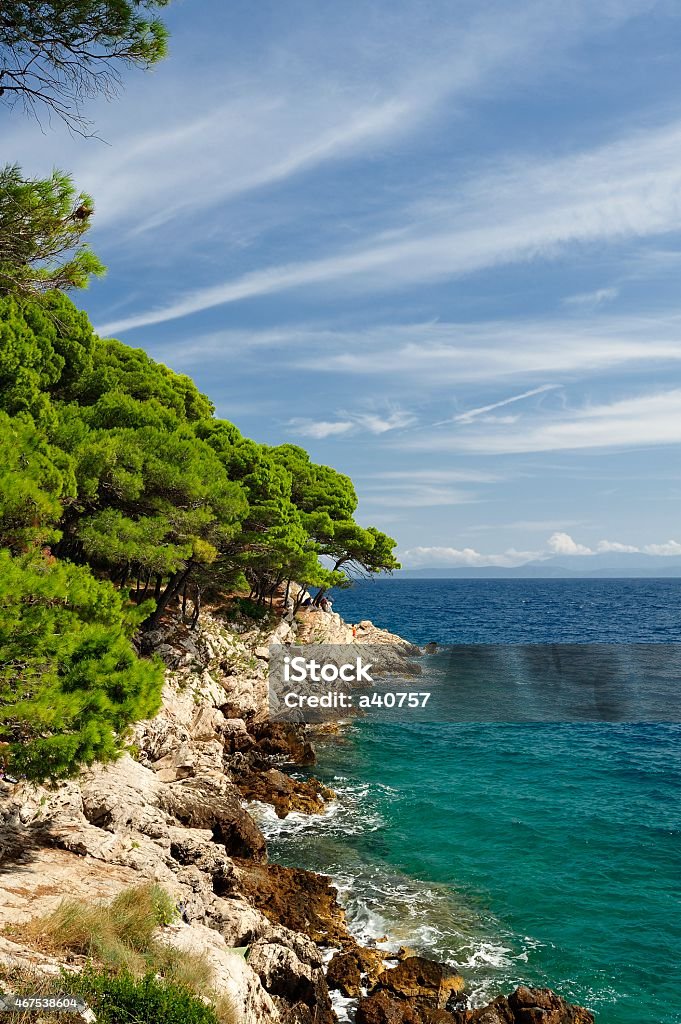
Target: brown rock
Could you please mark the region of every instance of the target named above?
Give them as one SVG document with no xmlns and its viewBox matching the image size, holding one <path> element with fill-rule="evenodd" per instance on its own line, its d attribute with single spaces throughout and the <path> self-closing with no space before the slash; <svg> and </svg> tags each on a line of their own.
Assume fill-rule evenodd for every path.
<svg viewBox="0 0 681 1024">
<path fill-rule="evenodd" d="M 453 993 L 462 992 L 464 985 L 463 979 L 451 971 L 446 965 L 417 956 L 405 958 L 396 968 L 385 971 L 378 977 L 378 988 L 388 991 L 402 998 L 411 1000 L 420 1005 L 443 1009 Z"/>
<path fill-rule="evenodd" d="M 343 945 L 350 940 L 345 921 L 345 915 L 337 900 L 337 891 L 330 883 L 330 878 L 306 870 L 275 865 L 254 864 L 249 861 L 239 861 L 236 866 L 239 886 L 245 897 L 272 922 L 303 933 L 315 942 L 325 945 Z"/>
<path fill-rule="evenodd" d="M 245 799 L 260 801 L 271 804 L 280 818 L 285 818 L 288 813 L 295 811 L 306 814 L 318 814 L 324 811 L 326 803 L 335 797 L 335 793 L 314 778 L 303 781 L 293 779 L 273 767 L 263 772 L 254 772 L 238 777 L 235 782 Z"/>
<path fill-rule="evenodd" d="M 513 1017 L 505 997 L 501 997 L 486 1007 L 471 1011 L 462 1011 L 452 1013 L 454 1024 L 514 1024 Z"/>
<path fill-rule="evenodd" d="M 508 996 L 501 996 L 485 1007 L 470 1011 L 453 1012 L 452 1016 L 454 1024 L 594 1024 L 594 1018 L 589 1011 L 581 1007 L 570 1004 L 560 996 L 548 989 L 532 989 L 522 986 Z"/>
<path fill-rule="evenodd" d="M 356 1024 L 423 1024 L 423 1019 L 418 1011 L 408 1003 L 389 995 L 382 991 L 362 999 L 358 1004 L 355 1018 Z"/>
<path fill-rule="evenodd" d="M 210 829 L 216 842 L 220 842 L 231 856 L 249 857 L 262 862 L 266 857 L 266 844 L 261 832 L 241 804 L 241 797 L 235 786 L 222 777 L 183 780 L 169 784 L 163 788 L 159 801 L 180 823 L 191 828 Z"/>
<path fill-rule="evenodd" d="M 548 989 L 531 989 L 522 985 L 508 996 L 508 1004 L 514 1015 L 514 1024 L 593 1024 L 594 1018 L 586 1009 L 568 1003 L 560 996 Z"/>
<path fill-rule="evenodd" d="M 313 765 L 316 759 L 313 748 L 305 735 L 304 728 L 293 723 L 280 723 L 267 721 L 254 725 L 251 731 L 257 745 L 258 750 L 267 755 L 274 755 L 284 758 L 287 762 L 305 766 Z"/>
<path fill-rule="evenodd" d="M 357 999 L 361 993 L 361 971 L 356 957 L 349 953 L 336 953 L 330 962 L 327 971 L 327 984 L 329 988 L 340 991 L 343 996 Z"/>
<path fill-rule="evenodd" d="M 254 943 L 249 949 L 248 964 L 260 978 L 263 985 L 273 998 L 280 1009 L 285 1008 L 291 1020 L 292 1008 L 296 1010 L 292 1020 L 306 1020 L 305 1013 L 302 1007 L 307 1007 L 315 1024 L 334 1024 L 335 1019 L 332 1009 L 323 969 L 319 960 L 312 961 L 301 956 L 302 950 L 294 950 L 278 941 L 263 939 Z"/>
<path fill-rule="evenodd" d="M 409 947 L 404 946 L 400 946 L 398 950 L 395 954 L 395 959 L 402 961 L 406 959 L 414 957 L 418 955 L 414 950 Z"/>
</svg>

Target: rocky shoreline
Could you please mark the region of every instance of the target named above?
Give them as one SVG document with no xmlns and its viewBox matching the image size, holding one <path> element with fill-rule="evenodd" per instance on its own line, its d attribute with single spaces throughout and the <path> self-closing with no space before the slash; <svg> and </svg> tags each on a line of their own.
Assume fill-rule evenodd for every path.
<svg viewBox="0 0 681 1024">
<path fill-rule="evenodd" d="M 168 621 L 149 641 L 167 666 L 162 709 L 154 719 L 137 724 L 127 753 L 116 763 L 87 770 L 76 779 L 48 789 L 10 780 L 0 781 L 0 916 L 12 932 L 0 934 L 0 967 L 59 972 L 60 960 L 21 942 L 21 923 L 53 910 L 64 896 L 103 901 L 142 881 L 153 880 L 170 892 L 179 909 L 177 922 L 161 928 L 163 942 L 200 954 L 213 967 L 213 987 L 231 999 L 243 1024 L 335 1024 L 332 992 L 349 1000 L 356 1024 L 592 1024 L 592 1014 L 549 991 L 522 987 L 483 1008 L 469 1009 L 464 981 L 447 966 L 403 950 L 397 957 L 358 943 L 351 933 L 330 878 L 306 870 L 268 863 L 265 839 L 243 803 L 252 800 L 270 804 L 280 818 L 293 811 L 311 815 L 322 811 L 335 794 L 312 776 L 302 781 L 289 776 L 290 766 L 312 768 L 316 756 L 306 728 L 268 720 L 267 664 L 271 644 L 314 642 L 384 645 L 388 661 L 413 648 L 407 642 L 366 622 L 351 627 L 333 613 L 311 612 L 292 623 L 281 621 L 262 629 L 249 619 L 224 620 L 216 613 L 202 615 L 195 630 L 178 620 Z M 234 950 L 248 948 L 246 958 Z"/>
</svg>

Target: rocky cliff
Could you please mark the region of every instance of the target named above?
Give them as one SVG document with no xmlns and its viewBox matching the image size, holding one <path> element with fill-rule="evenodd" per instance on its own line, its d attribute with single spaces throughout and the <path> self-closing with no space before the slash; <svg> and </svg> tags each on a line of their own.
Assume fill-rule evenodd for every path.
<svg viewBox="0 0 681 1024">
<path fill-rule="evenodd" d="M 168 665 L 161 712 L 152 720 L 138 723 L 127 753 L 116 763 L 84 772 L 77 779 L 49 789 L 7 780 L 0 783 L 0 918 L 12 931 L 0 935 L 0 964 L 55 973 L 60 961 L 22 941 L 21 923 L 55 909 L 64 896 L 103 901 L 144 880 L 154 880 L 173 896 L 178 908 L 178 921 L 162 928 L 162 942 L 200 954 L 213 968 L 213 987 L 230 998 L 244 1024 L 332 1024 L 337 1019 L 332 996 L 341 993 L 358 1024 L 590 1024 L 592 1016 L 548 991 L 523 988 L 483 1009 L 467 1010 L 463 982 L 447 966 L 405 953 L 401 961 L 386 961 L 376 948 L 361 947 L 351 935 L 329 877 L 268 863 L 265 840 L 243 803 L 254 799 L 270 803 L 281 817 L 292 810 L 318 814 L 335 794 L 314 779 L 293 780 L 287 766 L 312 766 L 315 754 L 303 727 L 268 721 L 267 666 L 270 645 L 303 642 L 384 644 L 391 655 L 410 645 L 367 622 L 351 628 L 336 615 L 309 611 L 295 623 L 258 628 L 249 620 L 226 622 L 216 615 L 204 615 L 195 631 L 178 621 L 169 622 L 149 640 Z M 248 946 L 246 959 L 234 950 Z"/>
</svg>

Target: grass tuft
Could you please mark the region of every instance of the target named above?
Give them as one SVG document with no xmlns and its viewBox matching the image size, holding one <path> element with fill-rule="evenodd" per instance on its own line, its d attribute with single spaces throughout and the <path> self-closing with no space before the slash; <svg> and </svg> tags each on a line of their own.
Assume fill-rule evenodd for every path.
<svg viewBox="0 0 681 1024">
<path fill-rule="evenodd" d="M 237 1024 L 238 1019 L 228 999 L 213 992 L 213 969 L 201 956 L 159 942 L 154 936 L 155 928 L 177 921 L 177 908 L 171 896 L 158 885 L 148 884 L 122 891 L 109 903 L 88 904 L 74 899 L 66 899 L 50 914 L 6 930 L 9 935 L 25 944 L 57 956 L 81 956 L 99 971 L 97 984 L 101 987 L 102 979 L 117 979 L 133 1001 L 143 998 L 145 984 L 155 1005 L 165 1002 L 154 986 L 165 985 L 199 999 L 209 999 L 215 1006 L 210 1012 L 219 1024 Z M 192 1020 L 209 1022 L 211 1017 L 202 1015 L 197 1011 Z"/>
</svg>

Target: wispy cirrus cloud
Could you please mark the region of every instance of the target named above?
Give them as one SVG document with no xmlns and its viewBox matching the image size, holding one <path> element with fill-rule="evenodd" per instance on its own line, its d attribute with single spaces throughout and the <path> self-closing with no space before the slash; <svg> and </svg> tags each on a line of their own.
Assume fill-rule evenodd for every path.
<svg viewBox="0 0 681 1024">
<path fill-rule="evenodd" d="M 411 323 L 388 322 L 358 328 L 331 327 L 326 323 L 283 325 L 273 329 L 225 330 L 195 337 L 189 336 L 161 349 L 159 355 L 175 366 L 210 364 L 225 357 L 253 359 L 252 350 L 268 350 L 268 366 L 283 362 L 301 370 L 353 376 L 377 376 L 391 381 L 398 377 L 434 386 L 453 382 L 471 384 L 514 378 L 530 380 L 539 377 L 598 373 L 610 370 L 625 370 L 638 364 L 681 363 L 681 313 L 674 310 L 655 314 L 623 317 L 604 313 L 581 315 L 464 322 L 430 321 Z"/>
<path fill-rule="evenodd" d="M 681 229 L 681 121 L 677 120 L 652 131 L 635 133 L 605 145 L 555 160 L 526 158 L 452 184 L 450 193 L 417 203 L 392 216 L 393 223 L 404 225 L 399 231 L 378 234 L 358 246 L 313 259 L 263 267 L 216 284 L 191 290 L 170 303 L 102 324 L 101 333 L 110 334 L 168 321 L 239 300 L 296 289 L 336 286 L 364 290 L 387 290 L 450 278 L 514 262 L 553 258 L 571 245 L 660 235 Z"/>
<path fill-rule="evenodd" d="M 355 429 L 355 423 L 351 420 L 338 420 L 332 421 L 320 419 L 316 420 L 309 418 L 293 418 L 287 422 L 287 427 L 291 432 L 300 436 L 313 438 L 319 440 L 348 433 Z"/>
<path fill-rule="evenodd" d="M 560 385 L 546 384 L 512 396 L 505 398 L 493 403 L 478 407 L 456 415 L 447 420 L 441 421 L 433 425 L 438 426 L 450 423 L 470 423 L 490 412 L 544 393 L 557 389 Z M 505 423 L 514 422 L 513 418 L 504 420 Z M 486 417 L 487 422 L 491 421 Z"/>
<path fill-rule="evenodd" d="M 634 16 L 643 5 L 632 0 L 607 15 L 594 16 L 585 0 L 578 0 L 567 10 L 548 12 L 542 3 L 532 2 L 511 9 L 499 2 L 480 9 L 478 4 L 462 3 L 456 19 L 443 18 L 437 38 L 427 29 L 418 7 L 402 9 L 400 20 L 371 19 L 360 6 L 344 5 L 342 19 L 328 11 L 322 24 L 301 30 L 294 17 L 267 33 L 258 32 L 258 72 L 253 74 L 251 54 L 227 47 L 203 52 L 201 63 L 179 52 L 145 83 L 132 82 L 115 106 L 100 104 L 96 114 L 99 133 L 110 145 L 94 144 L 57 133 L 51 145 L 52 159 L 74 170 L 78 182 L 97 198 L 97 229 L 113 226 L 138 236 L 177 218 L 204 212 L 214 221 L 219 206 L 341 160 L 380 154 L 384 146 L 420 133 L 446 100 L 449 109 L 470 99 L 482 85 L 491 92 L 506 86 L 509 76 L 522 79 L 529 73 L 522 56 L 532 53 L 535 70 L 552 50 L 560 52 L 576 40 Z M 44 160 L 43 150 L 20 128 L 6 140 L 27 164 Z M 223 16 L 218 10 L 214 19 L 218 39 Z M 226 18 L 224 32 L 234 29 Z"/>
<path fill-rule="evenodd" d="M 562 302 L 568 306 L 577 306 L 596 307 L 615 300 L 618 296 L 620 291 L 618 287 L 612 286 L 579 293 L 566 297 Z"/>
<path fill-rule="evenodd" d="M 360 507 L 363 511 L 367 506 L 394 509 L 414 509 L 464 505 L 480 502 L 480 498 L 476 493 L 453 487 L 426 485 L 415 483 L 411 485 L 406 484 L 400 487 L 393 487 L 380 490 L 373 488 L 361 493 Z"/>
<path fill-rule="evenodd" d="M 303 436 L 321 439 L 357 431 L 364 431 L 374 435 L 381 435 L 390 431 L 403 429 L 417 421 L 416 417 L 410 412 L 400 409 L 384 414 L 359 412 L 349 413 L 341 412 L 337 420 L 318 420 L 300 417 L 290 419 L 286 425 L 292 432 Z"/>
<path fill-rule="evenodd" d="M 681 444 L 681 388 L 642 394 L 605 403 L 565 409 L 545 415 L 535 415 L 512 429 L 506 426 L 502 429 L 486 428 L 474 432 L 453 430 L 444 435 L 431 432 L 426 436 L 415 436 L 407 442 L 411 447 L 435 451 L 458 451 L 485 454 L 510 454 L 590 449 L 635 448 Z"/>
<path fill-rule="evenodd" d="M 436 485 L 456 483 L 495 483 L 505 478 L 503 474 L 493 473 L 475 468 L 458 469 L 438 468 L 423 469 L 413 468 L 408 470 L 394 470 L 378 471 L 371 474 L 371 479 L 397 483 L 401 482 L 419 486 L 424 485 Z"/>
</svg>

